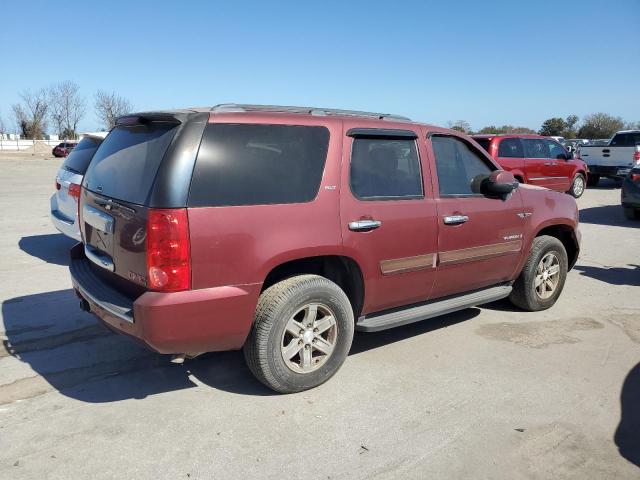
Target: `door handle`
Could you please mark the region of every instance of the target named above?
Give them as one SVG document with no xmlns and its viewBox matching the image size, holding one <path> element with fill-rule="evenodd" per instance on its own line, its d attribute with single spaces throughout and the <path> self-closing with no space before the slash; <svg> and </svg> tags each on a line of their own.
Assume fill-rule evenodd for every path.
<svg viewBox="0 0 640 480">
<path fill-rule="evenodd" d="M 553 164 L 550 162 L 545 162 L 544 164 L 545 166 L 549 166 Z"/>
<path fill-rule="evenodd" d="M 360 220 L 356 221 L 351 221 L 348 225 L 349 230 L 354 231 L 369 231 L 377 228 L 381 226 L 383 222 L 376 220 Z"/>
<path fill-rule="evenodd" d="M 451 216 L 445 216 L 443 220 L 444 220 L 444 224 L 449 225 L 456 225 L 464 223 L 468 221 L 469 217 L 465 215 L 453 215 Z"/>
</svg>

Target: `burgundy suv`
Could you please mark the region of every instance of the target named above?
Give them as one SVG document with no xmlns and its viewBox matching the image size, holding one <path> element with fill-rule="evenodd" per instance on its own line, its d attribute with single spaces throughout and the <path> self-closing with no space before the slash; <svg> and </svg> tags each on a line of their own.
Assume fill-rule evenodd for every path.
<svg viewBox="0 0 640 480">
<path fill-rule="evenodd" d="M 323 383 L 339 369 L 350 349 L 354 330 L 379 331 L 507 297 L 516 305 L 531 312 L 553 306 L 579 253 L 578 212 L 574 198 L 557 192 L 519 184 L 468 137 L 460 133 L 391 115 L 310 108 L 222 105 L 213 108 L 133 114 L 120 119 L 95 154 L 85 176 L 80 197 L 80 222 L 83 241 L 71 250 L 70 273 L 83 309 L 93 312 L 112 329 L 135 337 L 157 352 L 176 355 L 177 360 L 209 351 L 243 349 L 248 366 L 260 381 L 278 392 L 297 392 Z"/>
<path fill-rule="evenodd" d="M 551 138 L 537 135 L 512 134 L 510 135 L 474 135 L 473 139 L 485 149 L 498 162 L 500 166 L 514 175 L 518 181 L 541 186 L 562 192 L 566 192 L 577 198 L 583 194 L 586 186 L 588 169 L 586 165 L 580 158 L 576 158 L 559 143 Z"/>
</svg>

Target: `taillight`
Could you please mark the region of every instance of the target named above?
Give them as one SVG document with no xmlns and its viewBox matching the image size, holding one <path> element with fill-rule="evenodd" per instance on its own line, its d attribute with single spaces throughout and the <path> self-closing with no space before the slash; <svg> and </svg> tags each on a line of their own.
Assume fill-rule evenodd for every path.
<svg viewBox="0 0 640 480">
<path fill-rule="evenodd" d="M 632 182 L 640 182 L 640 173 L 631 173 L 630 177 Z"/>
<path fill-rule="evenodd" d="M 635 149 L 635 151 L 633 157 L 634 162 L 640 164 L 640 145 L 637 145 Z"/>
<path fill-rule="evenodd" d="M 150 289 L 163 292 L 187 290 L 191 285 L 190 245 L 187 209 L 150 209 L 148 213 L 147 226 L 147 269 L 148 277 L 147 282 Z"/>
<path fill-rule="evenodd" d="M 79 199 L 80 195 L 80 188 L 81 188 L 79 184 L 71 183 L 69 185 L 68 192 L 70 196 Z"/>
</svg>

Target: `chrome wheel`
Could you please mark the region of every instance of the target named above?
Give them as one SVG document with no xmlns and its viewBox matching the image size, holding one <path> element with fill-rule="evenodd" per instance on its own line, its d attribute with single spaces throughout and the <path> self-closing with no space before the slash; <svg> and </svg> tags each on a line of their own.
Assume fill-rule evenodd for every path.
<svg viewBox="0 0 640 480">
<path fill-rule="evenodd" d="M 536 271 L 534 286 L 537 296 L 542 299 L 548 299 L 553 295 L 558 285 L 560 278 L 560 263 L 557 257 L 554 253 L 550 252 L 545 255 L 538 264 Z"/>
<path fill-rule="evenodd" d="M 338 330 L 334 314 L 326 305 L 318 303 L 311 303 L 298 310 L 288 321 L 285 327 L 281 343 L 281 354 L 288 368 L 297 373 L 307 373 L 315 370 L 323 365 L 331 355 L 336 345 Z"/>
<path fill-rule="evenodd" d="M 583 194 L 585 187 L 585 183 L 584 178 L 580 175 L 579 175 L 575 178 L 573 186 L 573 193 L 575 198 L 579 197 Z"/>
</svg>

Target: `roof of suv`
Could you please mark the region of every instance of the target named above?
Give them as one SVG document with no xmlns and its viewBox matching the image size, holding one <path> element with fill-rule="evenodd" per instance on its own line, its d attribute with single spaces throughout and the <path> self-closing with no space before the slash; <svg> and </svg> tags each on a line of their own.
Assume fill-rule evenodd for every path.
<svg viewBox="0 0 640 480">
<path fill-rule="evenodd" d="M 527 134 L 513 133 L 511 134 L 474 134 L 470 136 L 473 138 L 490 138 L 488 139 L 495 138 L 538 138 L 547 139 L 553 137 L 548 137 L 536 134 Z"/>
<path fill-rule="evenodd" d="M 151 115 L 155 116 L 162 115 L 181 116 L 193 113 L 212 113 L 216 114 L 221 113 L 253 113 L 293 115 L 303 115 L 341 117 L 353 118 L 353 117 L 403 122 L 412 122 L 410 118 L 401 115 L 386 113 L 369 112 L 315 107 L 285 106 L 273 105 L 237 104 L 230 103 L 228 104 L 221 104 L 211 107 L 196 107 L 180 109 L 175 109 L 130 113 L 122 116 L 118 118 L 117 123 L 121 123 L 123 119 L 139 116 Z"/>
</svg>

